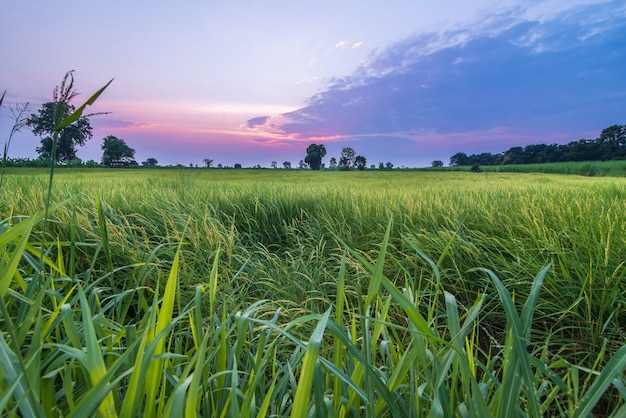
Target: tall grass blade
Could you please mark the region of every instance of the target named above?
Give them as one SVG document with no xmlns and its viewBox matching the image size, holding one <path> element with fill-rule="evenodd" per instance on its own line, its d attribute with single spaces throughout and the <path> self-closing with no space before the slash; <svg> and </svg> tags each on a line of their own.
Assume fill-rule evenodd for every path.
<svg viewBox="0 0 626 418">
<path fill-rule="evenodd" d="M 537 381 L 534 377 L 530 364 L 527 348 L 529 341 L 529 333 L 528 328 L 530 324 L 523 325 L 515 307 L 513 300 L 509 292 L 497 276 L 491 270 L 480 268 L 479 270 L 487 273 L 494 284 L 498 293 L 506 314 L 507 322 L 510 327 L 509 335 L 505 344 L 504 350 L 508 355 L 509 367 L 502 379 L 503 383 L 499 389 L 500 393 L 500 416 L 506 418 L 517 414 L 519 394 L 523 390 L 526 396 L 527 407 L 530 411 L 530 416 L 541 416 L 541 407 L 535 388 Z M 532 313 L 538 297 L 539 290 L 547 269 L 543 269 L 534 279 L 538 284 L 534 283 L 524 308 L 525 318 L 532 320 Z M 521 381 L 516 376 L 521 376 Z"/>
<path fill-rule="evenodd" d="M 180 255 L 182 245 L 181 241 L 176 252 L 165 288 L 159 311 L 155 330 L 155 334 L 159 334 L 161 331 L 165 330 L 172 321 L 173 310 L 178 286 L 178 275 Z M 147 373 L 147 378 L 146 382 L 147 388 L 146 393 L 147 399 L 157 399 L 157 394 L 164 378 L 163 371 L 163 366 L 164 360 L 160 355 L 164 353 L 165 341 L 162 339 L 158 341 L 154 355 L 158 358 L 150 364 Z M 155 404 L 152 402 L 148 402 L 145 417 L 155 417 Z"/>
<path fill-rule="evenodd" d="M 86 363 L 84 366 L 88 372 L 90 380 L 92 385 L 96 385 L 107 373 L 106 367 L 102 354 L 102 350 L 97 339 L 91 312 L 85 295 L 80 285 L 77 288 L 81 304 L 83 329 L 85 342 L 86 356 Z M 103 417 L 117 417 L 113 394 L 109 392 L 105 397 L 98 409 L 99 415 Z"/>
<path fill-rule="evenodd" d="M 95 198 L 96 206 L 98 217 L 98 231 L 100 239 L 100 244 L 102 245 L 105 255 L 107 263 L 108 268 L 108 272 L 112 275 L 114 271 L 113 263 L 113 259 L 110 247 L 108 232 L 106 223 L 106 219 L 101 201 L 96 194 Z M 111 281 L 113 279 L 111 275 Z"/>
<path fill-rule="evenodd" d="M 0 248 L 5 255 L 0 260 L 0 297 L 4 297 L 14 277 L 19 274 L 18 269 L 18 265 L 29 242 L 32 229 L 36 223 L 43 219 L 44 213 L 41 211 L 17 224 L 11 226 L 0 234 Z M 9 247 L 12 243 L 16 246 L 9 251 Z"/>
<path fill-rule="evenodd" d="M 55 127 L 55 131 L 59 132 L 70 125 L 78 120 L 82 115 L 86 107 L 94 104 L 99 97 L 113 81 L 115 79 L 112 79 L 97 91 L 89 98 L 79 107 L 71 114 L 65 118 Z"/>
<path fill-rule="evenodd" d="M 388 224 L 382 244 L 380 253 L 372 272 L 367 295 L 365 301 L 365 308 L 369 307 L 372 301 L 377 294 L 384 274 L 384 264 L 392 226 L 392 219 L 390 219 Z"/>
<path fill-rule="evenodd" d="M 19 359 L 11 349 L 4 338 L 4 334 L 0 332 L 0 365 L 2 367 L 4 378 L 12 389 L 15 401 L 18 402 L 18 407 L 23 416 L 32 417 L 43 417 L 44 415 L 41 405 L 33 401 L 33 397 L 28 395 L 31 389 L 29 384 L 20 366 Z"/>
<path fill-rule="evenodd" d="M 581 399 L 577 409 L 574 415 L 574 418 L 591 416 L 593 409 L 617 376 L 621 375 L 626 366 L 626 345 L 619 348 L 607 363 L 597 377 L 594 382 Z"/>
<path fill-rule="evenodd" d="M 299 381 L 294 400 L 293 408 L 290 417 L 306 418 L 309 408 L 311 391 L 322 338 L 332 309 L 328 309 L 319 321 L 307 344 L 302 364 Z"/>
</svg>

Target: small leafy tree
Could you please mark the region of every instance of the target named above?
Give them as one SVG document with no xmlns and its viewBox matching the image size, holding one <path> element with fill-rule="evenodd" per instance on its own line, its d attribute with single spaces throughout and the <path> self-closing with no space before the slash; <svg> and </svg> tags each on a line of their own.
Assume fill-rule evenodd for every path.
<svg viewBox="0 0 626 418">
<path fill-rule="evenodd" d="M 390 162 L 387 162 L 385 166 L 387 170 L 392 170 L 394 166 L 394 164 Z"/>
<path fill-rule="evenodd" d="M 277 165 L 278 165 L 277 161 L 272 161 L 271 164 L 272 169 L 277 169 Z"/>
<path fill-rule="evenodd" d="M 82 115 L 85 106 L 96 100 L 93 96 L 86 104 L 77 109 L 70 102 L 78 94 L 73 87 L 74 80 L 73 71 L 69 71 L 65 75 L 60 87 L 56 87 L 53 92 L 53 101 L 43 104 L 37 114 L 31 114 L 26 123 L 32 130 L 35 135 L 41 137 L 41 146 L 36 149 L 40 156 L 48 159 L 66 161 L 76 158 L 76 147 L 84 145 L 92 136 L 92 129 L 89 122 L 88 117 L 93 115 Z"/>
<path fill-rule="evenodd" d="M 322 159 L 326 154 L 326 150 L 324 144 L 312 144 L 306 149 L 307 154 L 304 161 L 312 170 L 320 170 L 322 163 Z"/>
<path fill-rule="evenodd" d="M 307 165 L 304 160 L 300 160 L 298 164 L 299 165 L 299 169 L 306 169 L 307 167 Z"/>
<path fill-rule="evenodd" d="M 203 161 L 206 168 L 211 168 L 214 160 L 212 159 L 205 158 Z"/>
<path fill-rule="evenodd" d="M 335 169 L 337 166 L 337 161 L 335 157 L 333 157 L 330 159 L 329 166 L 331 169 Z"/>
<path fill-rule="evenodd" d="M 367 162 L 365 157 L 360 155 L 355 157 L 355 164 L 356 168 L 360 171 L 363 171 L 366 167 Z"/>
<path fill-rule="evenodd" d="M 338 164 L 340 169 L 344 171 L 350 170 L 354 166 L 355 162 L 356 155 L 355 150 L 349 147 L 342 148 L 341 156 Z"/>
<path fill-rule="evenodd" d="M 109 166 L 114 165 L 130 165 L 135 155 L 135 150 L 127 145 L 125 141 L 112 135 L 103 138 L 103 142 L 101 148 L 103 151 L 102 159 L 101 160 L 102 164 Z"/>
<path fill-rule="evenodd" d="M 466 153 L 459 152 L 455 154 L 450 158 L 449 166 L 457 166 L 468 165 L 469 163 L 469 159 Z"/>
<path fill-rule="evenodd" d="M 145 166 L 149 167 L 153 167 L 158 165 L 158 161 L 154 158 L 150 157 L 152 158 L 148 158 L 147 160 L 142 162 L 142 165 Z"/>
<path fill-rule="evenodd" d="M 291 162 L 287 161 L 284 161 L 283 164 L 283 168 L 286 169 L 291 169 Z"/>
<path fill-rule="evenodd" d="M 439 160 L 435 160 L 431 162 L 431 166 L 434 167 L 443 167 L 444 164 L 443 161 Z"/>
</svg>

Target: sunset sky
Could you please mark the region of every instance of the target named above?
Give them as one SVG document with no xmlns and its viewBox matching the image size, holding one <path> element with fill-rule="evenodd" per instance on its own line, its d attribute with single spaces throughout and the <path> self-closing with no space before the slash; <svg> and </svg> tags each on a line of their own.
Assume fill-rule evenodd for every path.
<svg viewBox="0 0 626 418">
<path fill-rule="evenodd" d="M 438 159 L 447 163 L 454 153 L 502 152 L 513 146 L 540 143 L 565 143 L 583 138 L 596 138 L 602 129 L 614 124 L 626 124 L 626 2 L 581 0 L 520 1 L 476 0 L 312 1 L 118 1 L 43 1 L 3 0 L 0 4 L 0 93 L 6 89 L 5 105 L 0 111 L 0 140 L 5 141 L 12 125 L 8 104 L 31 102 L 31 114 L 52 98 L 52 91 L 68 70 L 75 70 L 76 106 L 111 79 L 115 79 L 90 112 L 111 112 L 90 118 L 95 135 L 78 153 L 80 158 L 100 161 L 102 137 L 115 134 L 135 150 L 138 163 L 154 156 L 160 165 L 202 163 L 206 157 L 218 164 L 269 167 L 272 161 L 298 163 L 310 143 L 324 143 L 328 151 L 325 163 L 348 145 L 367 158 L 368 165 L 390 161 L 397 167 L 423 167 Z M 39 139 L 26 129 L 12 141 L 8 156 L 35 158 Z"/>
</svg>

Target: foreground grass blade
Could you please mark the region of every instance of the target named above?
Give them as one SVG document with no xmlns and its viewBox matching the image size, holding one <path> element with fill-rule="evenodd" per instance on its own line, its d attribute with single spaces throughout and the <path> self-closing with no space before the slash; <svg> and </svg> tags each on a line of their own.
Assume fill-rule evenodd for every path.
<svg viewBox="0 0 626 418">
<path fill-rule="evenodd" d="M 490 277 L 496 288 L 505 311 L 508 323 L 511 328 L 509 337 L 503 351 L 509 355 L 509 367 L 502 379 L 503 385 L 499 388 L 500 394 L 499 416 L 506 418 L 517 414 L 517 408 L 520 390 L 526 394 L 527 407 L 530 411 L 530 416 L 541 416 L 541 410 L 540 403 L 535 390 L 537 383 L 530 366 L 529 354 L 527 350 L 530 332 L 530 322 L 523 325 L 515 307 L 513 300 L 508 290 L 494 273 L 489 269 L 476 269 L 486 272 Z M 523 313 L 526 320 L 531 320 L 541 286 L 548 268 L 544 268 L 535 278 L 530 294 L 524 306 Z M 521 378 L 521 385 L 519 379 L 518 374 Z"/>
<path fill-rule="evenodd" d="M 616 377 L 619 376 L 626 367 L 626 346 L 622 346 L 610 359 L 596 378 L 594 382 L 582 398 L 574 416 L 576 418 L 590 416 L 594 408 Z"/>
<path fill-rule="evenodd" d="M 77 288 L 81 304 L 82 318 L 85 342 L 86 356 L 86 362 L 85 367 L 88 372 L 92 385 L 96 385 L 105 376 L 107 371 L 104 360 L 102 356 L 102 349 L 99 344 L 94 327 L 90 308 L 84 293 L 82 287 L 78 286 Z M 103 417 L 117 417 L 113 395 L 110 391 L 106 396 L 101 404 L 98 408 L 99 415 Z"/>
<path fill-rule="evenodd" d="M 177 293 L 179 264 L 182 241 L 181 241 L 174 257 L 161 304 L 155 329 L 155 334 L 159 334 L 161 331 L 165 330 L 172 321 L 175 298 Z M 163 371 L 163 367 L 164 359 L 160 355 L 164 353 L 165 339 L 161 339 L 158 343 L 154 355 L 159 358 L 152 362 L 147 372 L 146 391 L 147 399 L 157 399 L 157 394 L 164 378 Z M 150 417 L 156 416 L 155 406 L 155 402 L 148 402 L 145 416 Z"/>
<path fill-rule="evenodd" d="M 331 311 L 330 308 L 319 321 L 307 344 L 304 356 L 298 385 L 295 396 L 293 408 L 291 413 L 291 417 L 295 417 L 302 418 L 306 417 L 308 412 L 311 393 L 316 364 L 318 360 L 318 355 L 322 339 Z"/>
<path fill-rule="evenodd" d="M 99 97 L 113 81 L 115 79 L 111 79 L 108 83 L 105 84 L 102 88 L 97 91 L 86 101 L 71 114 L 64 119 L 55 127 L 55 131 L 59 132 L 73 123 L 79 119 L 82 115 L 86 107 L 94 104 Z"/>
<path fill-rule="evenodd" d="M 14 393 L 14 397 L 23 416 L 30 417 L 43 417 L 44 414 L 40 404 L 33 402 L 33 398 L 29 396 L 30 386 L 27 382 L 25 377 L 19 365 L 19 361 L 17 357 L 10 348 L 6 342 L 2 333 L 0 333 L 0 365 L 2 368 L 4 377 Z M 8 396 L 12 391 L 7 391 Z"/>
<path fill-rule="evenodd" d="M 31 231 L 35 224 L 43 219 L 44 213 L 45 212 L 41 211 L 19 223 L 11 226 L 0 234 L 0 246 L 4 256 L 1 261 L 2 269 L 0 275 L 0 297 L 4 297 L 9 288 L 14 276 L 19 273 L 17 268 L 23 253 L 29 243 Z M 16 245 L 9 254 L 8 247 L 12 242 Z"/>
</svg>

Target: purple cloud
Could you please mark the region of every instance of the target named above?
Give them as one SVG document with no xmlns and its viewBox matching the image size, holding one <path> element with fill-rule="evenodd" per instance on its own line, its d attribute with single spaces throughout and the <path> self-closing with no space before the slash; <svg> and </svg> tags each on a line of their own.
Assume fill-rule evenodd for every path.
<svg viewBox="0 0 626 418">
<path fill-rule="evenodd" d="M 626 42 L 626 22 L 623 9 L 614 14 L 616 2 L 571 10 L 551 20 L 520 22 L 508 15 L 497 16 L 479 28 L 471 28 L 443 33 L 422 34 L 396 43 L 374 55 L 350 76 L 330 81 L 326 89 L 308 99 L 304 107 L 275 119 L 255 118 L 255 126 L 272 125 L 288 136 L 300 138 L 339 137 L 358 141 L 378 150 L 374 144 L 388 143 L 390 138 L 399 138 L 410 150 L 409 141 L 419 142 L 426 137 L 431 138 L 431 148 L 447 138 L 476 136 L 479 132 L 501 132 L 503 140 L 515 136 L 523 145 L 560 131 L 575 133 L 596 131 L 615 123 L 624 123 L 623 104 L 626 100 Z"/>
</svg>

